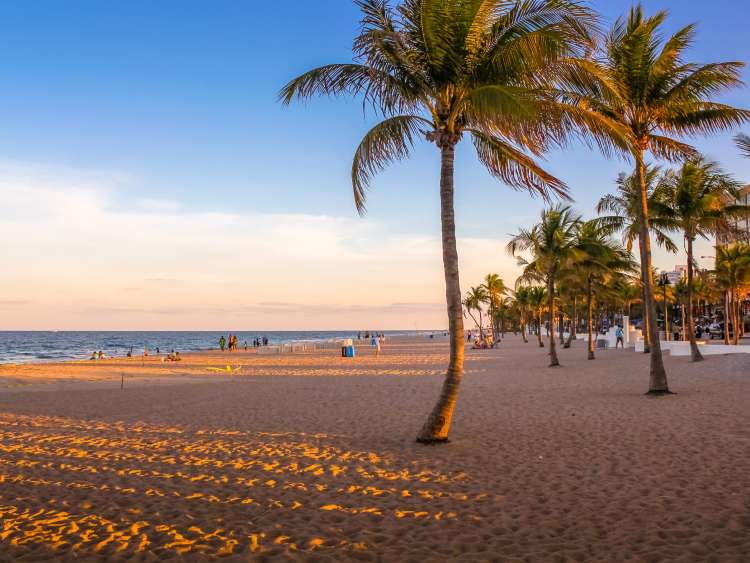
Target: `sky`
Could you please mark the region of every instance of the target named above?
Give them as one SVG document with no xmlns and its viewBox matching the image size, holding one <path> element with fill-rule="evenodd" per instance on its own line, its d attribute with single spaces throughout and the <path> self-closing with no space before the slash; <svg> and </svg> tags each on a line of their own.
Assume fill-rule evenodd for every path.
<svg viewBox="0 0 750 563">
<path fill-rule="evenodd" d="M 437 329 L 446 326 L 441 252 L 438 186 L 439 156 L 434 146 L 420 142 L 409 160 L 391 167 L 373 182 L 366 217 L 360 218 L 354 209 L 349 175 L 352 155 L 360 139 L 375 122 L 357 100 L 319 98 L 285 108 L 277 102 L 278 91 L 288 80 L 317 65 L 351 61 L 351 42 L 358 28 L 359 13 L 351 0 L 296 0 L 284 3 L 225 0 L 134 0 L 119 2 L 38 0 L 0 3 L 0 194 L 0 264 L 0 330 L 202 330 Z M 498 184 L 476 161 L 470 142 L 458 147 L 456 166 L 456 215 L 462 287 L 478 284 L 486 273 L 497 272 L 511 285 L 519 270 L 504 248 L 510 234 L 536 220 L 544 203 Z M 699 35 L 689 54 L 696 62 L 750 61 L 750 13 L 739 0 L 647 0 L 646 10 L 669 9 L 668 32 L 697 21 Z M 613 190 L 616 175 L 630 166 L 624 161 L 609 160 L 585 147 L 577 146 L 548 154 L 545 166 L 569 185 L 578 211 L 590 217 L 600 196 Z M 750 160 L 742 160 L 727 134 L 694 140 L 697 147 L 741 180 L 750 183 Z M 592 3 L 607 24 L 631 6 L 626 0 L 599 0 Z M 750 92 L 744 88 L 721 97 L 727 103 L 750 108 Z M 656 255 L 656 266 L 668 269 L 685 262 L 684 256 Z M 712 255 L 710 244 L 703 243 L 701 254 Z"/>
</svg>

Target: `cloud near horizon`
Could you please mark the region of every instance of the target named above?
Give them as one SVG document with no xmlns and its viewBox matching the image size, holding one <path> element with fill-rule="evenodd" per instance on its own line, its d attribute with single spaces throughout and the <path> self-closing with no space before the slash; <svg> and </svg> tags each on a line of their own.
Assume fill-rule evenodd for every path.
<svg viewBox="0 0 750 563">
<path fill-rule="evenodd" d="M 407 232 L 390 232 L 373 220 L 321 215 L 262 213 L 251 211 L 197 211 L 180 202 L 157 198 L 126 201 L 127 178 L 112 174 L 0 162 L 0 188 L 5 196 L 0 214 L 0 234 L 5 242 L 0 252 L 5 274 L 0 284 L 2 329 L 177 330 L 387 329 L 442 328 L 447 324 L 439 237 Z M 515 261 L 504 253 L 505 239 L 458 238 L 463 287 L 478 283 L 483 275 L 492 270 L 512 281 L 516 274 Z"/>
</svg>

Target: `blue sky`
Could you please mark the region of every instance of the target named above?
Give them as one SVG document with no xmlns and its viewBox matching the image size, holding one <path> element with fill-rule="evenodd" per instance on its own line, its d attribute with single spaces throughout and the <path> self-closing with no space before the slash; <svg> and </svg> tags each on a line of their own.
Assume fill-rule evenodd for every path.
<svg viewBox="0 0 750 563">
<path fill-rule="evenodd" d="M 337 242 L 354 249 L 391 248 L 395 240 L 431 240 L 438 234 L 437 151 L 423 142 L 408 162 L 393 167 L 377 179 L 370 194 L 368 219 L 357 219 L 352 202 L 348 171 L 355 146 L 372 123 L 357 101 L 319 99 L 285 109 L 276 102 L 277 91 L 288 79 L 315 65 L 350 60 L 350 46 L 358 24 L 358 10 L 349 0 L 325 0 L 264 3 L 249 1 L 41 1 L 0 4 L 0 101 L 0 161 L 5 162 L 6 184 L 23 177 L 31 189 L 41 184 L 48 193 L 85 185 L 88 195 L 110 213 L 167 214 L 166 221 L 216 215 L 221 230 L 225 216 L 308 218 L 325 217 L 340 226 Z M 457 161 L 457 217 L 460 237 L 487 242 L 502 238 L 537 215 L 542 203 L 498 185 L 475 161 L 470 143 L 462 144 Z M 737 0 L 665 0 L 645 2 L 646 10 L 669 9 L 669 30 L 698 21 L 698 39 L 690 54 L 695 61 L 750 60 L 750 12 Z M 548 156 L 548 168 L 570 184 L 579 209 L 589 214 L 599 196 L 611 189 L 615 176 L 627 166 L 579 147 Z M 251 259 L 255 240 L 269 243 L 259 221 L 255 230 L 251 222 L 233 248 L 241 272 L 252 271 L 260 288 L 278 283 Z M 699 147 L 741 179 L 750 182 L 750 161 L 741 159 L 727 134 L 696 142 Z M 372 289 L 366 300 L 388 308 L 402 292 L 404 303 L 440 304 L 441 288 L 431 285 L 429 300 L 407 283 L 390 285 L 387 295 Z M 154 248 L 130 248 L 113 238 L 110 247 L 90 247 L 71 239 L 65 251 L 90 257 L 94 271 L 112 267 L 96 261 L 101 254 L 150 253 Z M 26 312 L 34 300 L 18 294 L 29 258 L 43 260 L 45 242 L 21 253 L 28 261 L 9 264 L 17 283 L 0 287 L 10 302 L 24 302 Z M 139 321 L 155 328 L 179 325 L 167 312 L 148 321 L 123 307 L 123 320 L 112 323 L 120 328 Z M 630 1 L 605 0 L 593 3 L 607 21 L 629 8 Z M 139 301 L 109 279 L 99 285 L 110 301 L 130 303 Z M 385 284 L 381 277 L 393 267 L 384 257 L 379 270 L 347 282 Z M 500 244 L 490 250 L 485 270 L 508 268 Z M 353 301 L 320 292 L 310 303 L 334 307 Z M 157 265 L 172 256 L 170 239 L 156 239 Z M 750 108 L 748 89 L 727 95 L 728 102 Z M 93 313 L 74 322 L 104 329 L 102 317 Z M 25 213 L 33 215 L 33 207 L 20 207 L 12 219 L 23 230 Z M 71 290 L 86 280 L 65 271 Z M 238 328 L 256 328 L 253 317 L 242 317 Z M 190 328 L 212 328 L 197 316 Z M 306 305 L 298 295 L 286 305 Z M 230 232 L 220 245 L 234 246 Z M 123 276 L 137 278 L 138 274 L 124 267 Z M 365 326 L 366 316 L 348 319 Z M 65 315 L 62 309 L 45 324 Z M 463 286 L 479 281 L 464 277 Z M 247 296 L 248 308 L 259 302 Z M 80 235 L 97 239 L 97 231 Z"/>
</svg>

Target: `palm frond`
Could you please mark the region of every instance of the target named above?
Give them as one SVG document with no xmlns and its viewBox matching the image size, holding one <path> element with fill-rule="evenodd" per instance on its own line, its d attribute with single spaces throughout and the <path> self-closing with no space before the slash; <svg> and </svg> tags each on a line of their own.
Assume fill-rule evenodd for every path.
<svg viewBox="0 0 750 563">
<path fill-rule="evenodd" d="M 479 159 L 493 176 L 504 182 L 508 186 L 518 190 L 527 190 L 542 196 L 545 200 L 549 200 L 553 195 L 565 199 L 570 199 L 567 187 L 564 183 L 545 171 L 531 158 L 502 140 L 488 135 L 476 129 L 470 130 Z"/>
<path fill-rule="evenodd" d="M 366 192 L 372 177 L 386 167 L 389 163 L 407 158 L 416 136 L 420 133 L 420 127 L 426 126 L 431 129 L 431 123 L 420 116 L 404 115 L 386 119 L 375 126 L 364 137 L 355 153 L 352 166 L 352 183 L 356 208 L 360 214 L 364 214 L 366 210 L 365 206 Z"/>
</svg>

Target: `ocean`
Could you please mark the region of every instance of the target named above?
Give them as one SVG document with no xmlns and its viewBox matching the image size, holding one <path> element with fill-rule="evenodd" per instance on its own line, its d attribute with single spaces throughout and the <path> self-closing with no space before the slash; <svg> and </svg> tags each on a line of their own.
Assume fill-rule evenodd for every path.
<svg viewBox="0 0 750 563">
<path fill-rule="evenodd" d="M 33 331 L 0 331 L 0 363 L 6 364 L 13 363 L 49 362 L 78 359 L 88 359 L 93 351 L 102 351 L 108 356 L 125 356 L 132 346 L 134 355 L 141 355 L 145 346 L 154 354 L 158 347 L 162 353 L 173 350 L 184 352 L 218 348 L 219 338 L 223 335 L 227 337 L 228 333 L 207 331 Z M 269 345 L 299 342 L 329 341 L 357 337 L 358 331 L 269 331 L 263 332 L 236 332 L 240 348 L 246 342 L 251 348 L 254 338 L 268 337 Z M 387 336 L 424 334 L 426 331 L 383 331 Z"/>
</svg>

